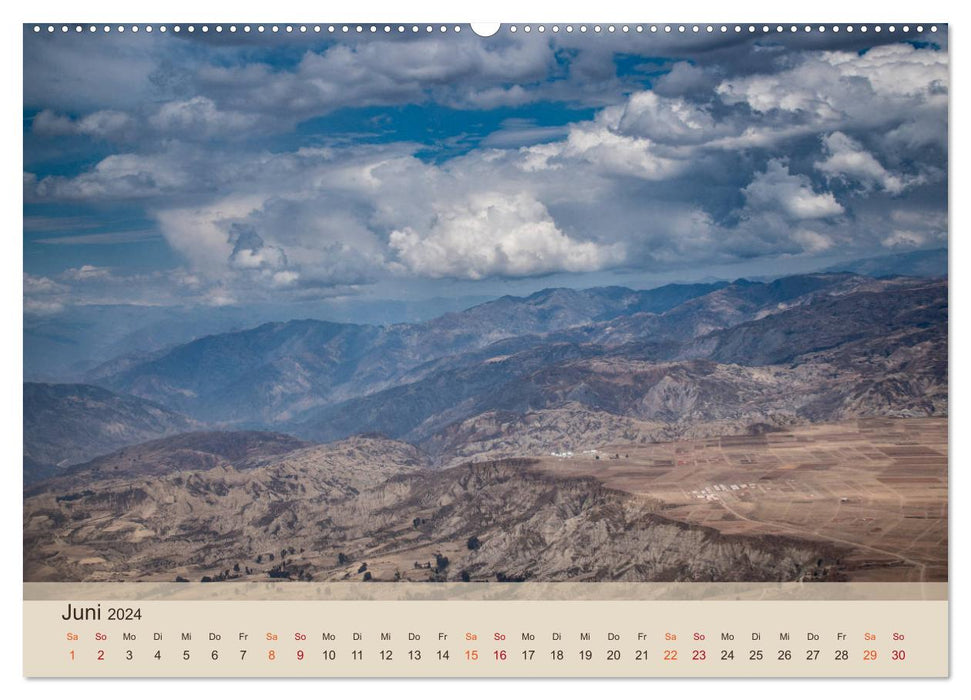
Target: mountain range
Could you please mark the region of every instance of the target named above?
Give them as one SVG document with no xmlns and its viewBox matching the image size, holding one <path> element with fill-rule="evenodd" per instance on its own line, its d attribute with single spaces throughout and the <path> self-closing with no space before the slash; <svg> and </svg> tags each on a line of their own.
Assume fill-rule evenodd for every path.
<svg viewBox="0 0 971 700">
<path fill-rule="evenodd" d="M 548 336 L 510 350 L 505 342 L 488 347 L 489 352 L 459 356 L 414 381 L 322 409 L 296 428 L 298 433 L 321 441 L 359 432 L 361 426 L 421 445 L 455 424 L 498 411 L 524 415 L 578 405 L 592 411 L 650 422 L 667 438 L 676 430 L 708 425 L 713 432 L 740 431 L 757 422 L 841 419 L 853 415 L 900 413 L 936 414 L 946 410 L 946 284 L 923 282 L 884 282 L 878 292 L 868 280 L 848 289 L 846 278 L 832 279 L 831 294 L 817 296 L 819 289 L 781 301 L 779 293 L 741 313 L 735 300 L 723 315 L 747 321 L 710 331 L 726 297 L 744 291 L 764 296 L 765 288 L 735 285 L 706 296 L 689 314 L 679 306 L 667 314 L 617 319 L 610 329 L 596 323 L 597 342 L 583 342 L 592 335 L 591 326 Z"/>
<path fill-rule="evenodd" d="M 816 273 L 771 281 L 673 285 L 643 292 L 616 287 L 585 290 L 547 289 L 524 298 L 505 297 L 422 323 L 376 326 L 308 320 L 265 324 L 249 330 L 207 336 L 138 360 L 127 358 L 105 364 L 88 377 L 94 385 L 25 385 L 25 466 L 28 482 L 116 448 L 192 429 L 274 430 L 321 443 L 372 431 L 418 445 L 435 464 L 451 464 L 471 454 L 464 440 L 505 444 L 493 457 L 522 455 L 526 449 L 554 449 L 564 438 L 571 443 L 590 419 L 609 435 L 634 431 L 640 440 L 745 431 L 751 425 L 833 420 L 870 415 L 942 415 L 947 407 L 947 281 L 904 277 L 878 278 L 848 273 Z M 537 445 L 536 424 L 561 425 L 563 438 L 551 434 Z"/>
<path fill-rule="evenodd" d="M 458 313 L 450 313 L 424 323 L 377 326 L 306 320 L 265 324 L 253 329 L 204 337 L 137 361 L 111 362 L 89 373 L 87 380 L 119 392 L 140 396 L 205 421 L 229 425 L 265 425 L 290 423 L 314 408 L 376 391 L 398 383 L 423 364 L 528 334 L 543 334 L 639 312 L 660 312 L 721 287 L 724 283 L 703 285 L 672 285 L 648 291 L 608 288 L 586 290 L 548 289 L 525 298 L 504 297 Z"/>
</svg>

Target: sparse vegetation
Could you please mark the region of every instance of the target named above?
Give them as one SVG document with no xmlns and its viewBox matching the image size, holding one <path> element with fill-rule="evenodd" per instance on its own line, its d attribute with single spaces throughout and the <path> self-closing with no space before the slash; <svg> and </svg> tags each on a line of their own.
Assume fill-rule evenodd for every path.
<svg viewBox="0 0 971 700">
<path fill-rule="evenodd" d="M 267 573 L 270 578 L 277 579 L 284 579 L 282 578 L 290 579 L 291 577 L 290 572 L 288 572 L 283 564 L 278 564 L 269 570 Z"/>
</svg>

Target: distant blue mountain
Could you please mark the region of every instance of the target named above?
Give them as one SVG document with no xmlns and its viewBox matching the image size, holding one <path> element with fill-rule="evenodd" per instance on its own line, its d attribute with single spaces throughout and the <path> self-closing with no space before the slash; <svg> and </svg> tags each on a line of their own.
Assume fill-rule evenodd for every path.
<svg viewBox="0 0 971 700">
<path fill-rule="evenodd" d="M 109 363 L 89 373 L 87 380 L 114 390 L 146 398 L 210 423 L 249 427 L 287 423 L 313 408 L 387 388 L 414 369 L 433 360 L 479 349 L 501 340 L 560 331 L 631 315 L 660 313 L 727 286 L 725 282 L 706 284 L 671 284 L 656 289 L 637 291 L 617 286 L 579 290 L 560 288 L 543 290 L 524 298 L 507 296 L 422 323 L 387 326 L 360 325 L 311 320 L 270 323 L 243 331 L 207 336 L 151 356 Z"/>
<path fill-rule="evenodd" d="M 830 266 L 823 271 L 828 272 L 849 272 L 873 277 L 902 276 L 944 278 L 948 276 L 948 248 L 932 249 L 853 260 Z"/>
<path fill-rule="evenodd" d="M 26 483 L 51 476 L 66 467 L 125 446 L 168 435 L 198 429 L 199 423 L 147 400 L 129 395 L 121 395 L 96 386 L 76 384 L 23 383 L 24 444 L 24 478 Z"/>
<path fill-rule="evenodd" d="M 848 273 L 793 275 L 768 282 L 744 280 L 706 284 L 670 285 L 651 290 L 605 287 L 580 290 L 553 287 L 525 297 L 507 296 L 421 323 L 380 326 L 325 322 L 312 319 L 266 324 L 243 331 L 207 336 L 140 360 L 106 364 L 87 379 L 117 392 L 141 397 L 219 428 L 278 428 L 306 424 L 319 416 L 347 426 L 346 434 L 369 431 L 367 416 L 374 406 L 352 416 L 331 413 L 331 407 L 438 376 L 428 387 L 439 387 L 414 398 L 433 407 L 450 405 L 457 396 L 470 399 L 500 381 L 510 365 L 474 369 L 497 358 L 519 354 L 521 367 L 537 370 L 561 358 L 561 349 L 574 346 L 583 357 L 629 343 L 640 344 L 642 354 L 673 357 L 695 339 L 820 299 L 868 290 L 878 293 L 899 284 Z M 812 332 L 800 326 L 799 333 L 830 333 L 840 321 L 823 319 L 824 326 Z M 813 343 L 812 337 L 783 339 L 783 345 Z M 409 406 L 407 412 L 418 417 L 426 412 L 421 406 Z M 710 351 L 690 345 L 693 357 Z M 331 433 L 314 429 L 313 438 Z M 645 342 L 655 349 L 644 351 Z"/>
</svg>

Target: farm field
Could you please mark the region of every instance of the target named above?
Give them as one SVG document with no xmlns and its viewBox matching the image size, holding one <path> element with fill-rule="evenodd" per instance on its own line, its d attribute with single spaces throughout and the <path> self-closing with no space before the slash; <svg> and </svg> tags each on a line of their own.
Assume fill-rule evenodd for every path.
<svg viewBox="0 0 971 700">
<path fill-rule="evenodd" d="M 857 581 L 947 581 L 947 422 L 946 418 L 875 418 L 813 425 L 757 435 L 707 438 L 638 446 L 620 445 L 569 457 L 544 457 L 536 468 L 560 475 L 594 476 L 609 487 L 658 501 L 661 514 L 672 519 L 707 526 L 726 534 L 787 535 L 818 540 L 849 548 L 851 554 L 842 562 L 848 578 Z"/>
</svg>

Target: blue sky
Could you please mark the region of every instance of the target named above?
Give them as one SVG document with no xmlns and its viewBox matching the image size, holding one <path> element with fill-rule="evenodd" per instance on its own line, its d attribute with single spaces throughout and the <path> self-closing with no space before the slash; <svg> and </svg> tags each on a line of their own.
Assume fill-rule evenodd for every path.
<svg viewBox="0 0 971 700">
<path fill-rule="evenodd" d="M 114 34 L 24 33 L 24 318 L 50 321 L 82 307 L 114 305 L 182 308 L 196 316 L 208 309 L 263 307 L 269 315 L 347 308 L 348 300 L 401 300 L 483 298 L 555 285 L 631 284 L 803 271 L 837 260 L 946 246 L 948 61 L 946 28 L 920 35 L 795 33 L 687 35 L 500 34 L 485 40 L 469 32 L 423 35 Z"/>
</svg>

